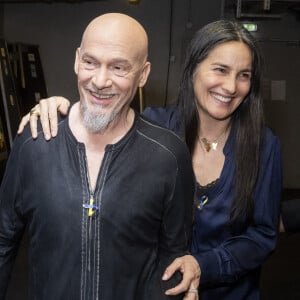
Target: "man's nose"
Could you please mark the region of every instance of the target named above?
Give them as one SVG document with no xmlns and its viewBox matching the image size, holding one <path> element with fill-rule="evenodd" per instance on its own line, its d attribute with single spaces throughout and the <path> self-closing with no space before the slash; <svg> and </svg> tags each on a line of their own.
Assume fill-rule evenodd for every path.
<svg viewBox="0 0 300 300">
<path fill-rule="evenodd" d="M 107 68 L 106 67 L 102 67 L 95 71 L 95 72 L 92 79 L 93 84 L 99 89 L 100 89 L 112 86 L 111 74 Z"/>
</svg>

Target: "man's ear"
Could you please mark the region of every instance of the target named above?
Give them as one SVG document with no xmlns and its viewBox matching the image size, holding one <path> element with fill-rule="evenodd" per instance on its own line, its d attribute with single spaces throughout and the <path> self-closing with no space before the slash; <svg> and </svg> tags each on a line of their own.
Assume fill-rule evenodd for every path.
<svg viewBox="0 0 300 300">
<path fill-rule="evenodd" d="M 74 66 L 74 70 L 76 75 L 78 74 L 79 62 L 79 56 L 80 48 L 77 48 L 76 50 L 75 59 Z"/>
<path fill-rule="evenodd" d="M 142 87 L 146 84 L 146 82 L 150 73 L 151 67 L 151 63 L 147 61 L 144 65 L 140 76 L 139 85 L 137 86 Z"/>
</svg>

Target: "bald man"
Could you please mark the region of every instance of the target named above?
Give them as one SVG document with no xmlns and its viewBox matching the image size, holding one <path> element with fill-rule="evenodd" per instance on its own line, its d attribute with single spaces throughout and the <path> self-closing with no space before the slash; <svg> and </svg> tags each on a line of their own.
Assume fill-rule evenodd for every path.
<svg viewBox="0 0 300 300">
<path fill-rule="evenodd" d="M 60 120 L 59 125 L 60 135 L 48 142 L 42 138 L 32 140 L 28 127 L 23 135 L 17 137 L 10 155 L 0 192 L 0 299 L 4 299 L 12 267 L 23 232 L 27 227 L 29 239 L 29 299 L 47 300 L 70 299 L 95 300 L 138 300 L 183 299 L 183 295 L 168 297 L 165 291 L 179 282 L 180 277 L 178 273 L 168 281 L 161 281 L 166 266 L 176 257 L 187 254 L 191 231 L 192 209 L 194 189 L 192 168 L 189 153 L 185 145 L 175 134 L 152 123 L 132 110 L 130 104 L 138 88 L 145 84 L 150 71 L 150 64 L 147 60 L 147 36 L 142 26 L 135 20 L 123 14 L 105 14 L 95 19 L 87 26 L 76 54 L 74 69 L 77 76 L 80 100 L 71 107 L 68 117 Z"/>
</svg>

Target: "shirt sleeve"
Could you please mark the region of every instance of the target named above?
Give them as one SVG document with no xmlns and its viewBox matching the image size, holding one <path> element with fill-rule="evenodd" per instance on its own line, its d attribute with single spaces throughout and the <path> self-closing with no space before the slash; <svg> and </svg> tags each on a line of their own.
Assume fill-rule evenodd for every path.
<svg viewBox="0 0 300 300">
<path fill-rule="evenodd" d="M 229 238 L 216 247 L 204 252 L 199 252 L 194 255 L 200 265 L 201 271 L 201 280 L 200 285 L 218 285 L 235 281 L 251 271 L 261 266 L 262 264 L 275 248 L 277 239 L 278 224 L 282 184 L 282 169 L 280 145 L 278 139 L 273 137 L 264 149 L 260 169 L 260 174 L 256 186 L 254 196 L 255 205 L 254 209 L 253 222 L 245 231 L 238 235 Z"/>
<path fill-rule="evenodd" d="M 300 232 L 300 199 L 291 199 L 289 200 L 283 201 L 281 205 L 281 210 L 282 218 L 285 229 L 285 231 L 289 233 L 293 233 Z"/>
<path fill-rule="evenodd" d="M 159 269 L 159 279 L 163 293 L 168 289 L 174 287 L 180 283 L 182 277 L 179 271 L 168 281 L 162 281 L 161 278 L 167 266 L 176 258 L 184 255 L 189 254 L 192 227 L 194 191 L 195 187 L 192 165 L 189 153 L 184 144 L 180 142 L 174 149 L 176 151 L 175 155 L 177 163 L 177 170 L 174 170 L 172 175 L 168 172 L 167 178 L 169 178 L 171 183 L 172 189 L 165 201 L 164 208 L 164 212 L 161 233 L 159 254 L 160 258 Z M 182 299 L 183 295 L 179 295 L 177 296 L 164 296 L 168 299 Z M 154 297 L 149 297 L 149 299 L 161 299 Z"/>
<path fill-rule="evenodd" d="M 2 182 L 0 190 L 0 300 L 5 299 L 5 295 L 13 266 L 25 226 L 20 213 L 20 200 L 21 196 L 20 189 L 19 166 L 19 160 L 16 148 L 19 148 L 14 144 L 12 151 L 8 160 L 5 173 Z"/>
</svg>

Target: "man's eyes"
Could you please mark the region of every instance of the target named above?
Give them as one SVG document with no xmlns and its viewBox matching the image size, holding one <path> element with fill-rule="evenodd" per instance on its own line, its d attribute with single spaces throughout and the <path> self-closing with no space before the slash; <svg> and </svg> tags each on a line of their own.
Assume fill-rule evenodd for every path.
<svg viewBox="0 0 300 300">
<path fill-rule="evenodd" d="M 111 66 L 111 69 L 115 75 L 120 76 L 124 76 L 129 73 L 130 69 L 130 66 L 121 64 L 116 64 Z"/>
<path fill-rule="evenodd" d="M 88 68 L 92 68 L 96 65 L 94 61 L 90 59 L 83 59 L 82 62 L 84 66 Z"/>
<path fill-rule="evenodd" d="M 128 64 L 117 63 L 113 63 L 107 66 L 103 66 L 92 59 L 88 58 L 84 58 L 83 60 L 82 58 L 82 63 L 85 69 L 92 70 L 99 68 L 105 67 L 106 68 L 115 75 L 122 77 L 126 75 L 130 72 L 131 68 L 132 67 Z"/>
</svg>

